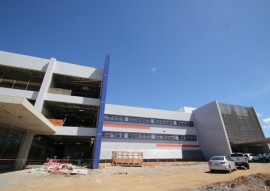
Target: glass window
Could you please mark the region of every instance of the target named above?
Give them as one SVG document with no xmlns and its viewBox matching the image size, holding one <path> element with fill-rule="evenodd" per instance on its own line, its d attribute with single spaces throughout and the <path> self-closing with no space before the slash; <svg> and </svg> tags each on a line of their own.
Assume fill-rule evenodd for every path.
<svg viewBox="0 0 270 191">
<path fill-rule="evenodd" d="M 189 121 L 177 121 L 177 126 L 190 126 L 190 127 L 194 126 L 193 122 Z"/>
<path fill-rule="evenodd" d="M 128 133 L 128 138 L 141 139 L 151 139 L 151 134 L 137 133 Z"/>
<path fill-rule="evenodd" d="M 125 121 L 125 117 L 124 116 L 112 115 L 104 115 L 104 120 L 107 121 Z"/>
<path fill-rule="evenodd" d="M 115 132 L 103 132 L 103 134 L 102 134 L 104 138 L 120 138 L 137 139 L 143 139 L 162 140 L 185 141 L 197 141 L 196 136 L 194 135 L 173 135 L 159 134 L 141 133 L 133 133 Z M 127 134 L 127 137 L 125 137 L 125 134 Z"/>
<path fill-rule="evenodd" d="M 146 118 L 134 117 L 128 117 L 128 121 L 130 122 L 139 123 L 143 123 L 150 124 L 151 123 L 151 119 L 150 118 Z"/>
<path fill-rule="evenodd" d="M 156 124 L 167 125 L 174 125 L 174 121 L 172 120 L 157 119 L 154 119 L 154 123 Z"/>
<path fill-rule="evenodd" d="M 197 140 L 195 135 L 179 135 L 179 140 L 182 141 L 196 141 Z"/>
<path fill-rule="evenodd" d="M 104 138 L 125 138 L 125 133 L 117 132 L 103 132 L 102 135 Z"/>
</svg>

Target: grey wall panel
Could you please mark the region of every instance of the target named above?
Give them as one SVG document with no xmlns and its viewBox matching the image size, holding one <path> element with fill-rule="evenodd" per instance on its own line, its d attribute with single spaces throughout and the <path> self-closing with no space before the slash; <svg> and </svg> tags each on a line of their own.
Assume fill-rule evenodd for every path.
<svg viewBox="0 0 270 191">
<path fill-rule="evenodd" d="M 218 155 L 228 155 L 231 153 L 231 149 L 226 132 L 225 128 L 219 109 L 217 101 L 214 101 L 193 111 L 193 116 L 196 124 L 198 140 L 200 145 L 201 150 L 203 153 L 206 160 L 208 160 L 211 156 Z"/>
</svg>

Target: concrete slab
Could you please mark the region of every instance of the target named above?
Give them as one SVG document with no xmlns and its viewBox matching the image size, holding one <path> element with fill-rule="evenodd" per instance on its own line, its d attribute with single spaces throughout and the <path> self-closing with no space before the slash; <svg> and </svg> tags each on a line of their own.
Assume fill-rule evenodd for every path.
<svg viewBox="0 0 270 191">
<path fill-rule="evenodd" d="M 10 96 L 0 95 L 0 123 L 5 126 L 19 128 L 25 130 L 30 130 L 34 132 L 36 132 L 54 134 L 56 131 L 55 127 L 50 123 L 48 119 L 47 119 L 37 110 L 35 108 L 28 100 L 22 97 L 16 97 Z"/>
</svg>

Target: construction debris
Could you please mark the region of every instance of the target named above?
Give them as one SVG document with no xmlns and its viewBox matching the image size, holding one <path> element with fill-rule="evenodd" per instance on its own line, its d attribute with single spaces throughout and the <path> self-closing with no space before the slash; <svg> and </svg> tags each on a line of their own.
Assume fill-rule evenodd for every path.
<svg viewBox="0 0 270 191">
<path fill-rule="evenodd" d="M 30 171 L 28 171 L 28 173 L 35 172 L 40 172 L 54 174 L 58 174 L 71 175 L 78 174 L 87 175 L 88 173 L 88 169 L 85 167 L 84 167 L 73 165 L 70 163 L 61 163 L 54 160 L 51 160 L 46 163 L 45 162 L 41 168 L 37 168 L 33 169 Z"/>
<path fill-rule="evenodd" d="M 88 173 L 88 169 L 87 168 L 83 168 L 79 169 L 78 168 L 74 168 L 71 173 L 72 174 L 78 174 L 87 175 Z"/>
</svg>

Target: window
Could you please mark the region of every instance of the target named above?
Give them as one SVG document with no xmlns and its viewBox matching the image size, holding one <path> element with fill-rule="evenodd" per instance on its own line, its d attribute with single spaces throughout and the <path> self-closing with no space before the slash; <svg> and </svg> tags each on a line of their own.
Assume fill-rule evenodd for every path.
<svg viewBox="0 0 270 191">
<path fill-rule="evenodd" d="M 164 135 L 156 134 L 155 133 L 155 138 L 153 139 L 159 140 L 163 140 L 164 139 Z"/>
<path fill-rule="evenodd" d="M 128 121 L 130 122 L 139 123 L 143 123 L 150 124 L 151 123 L 151 119 L 150 118 L 146 118 L 134 117 L 128 117 Z"/>
<path fill-rule="evenodd" d="M 151 134 L 137 133 L 128 133 L 128 138 L 130 138 L 133 139 L 131 138 L 136 139 L 151 139 Z"/>
<path fill-rule="evenodd" d="M 104 138 L 125 138 L 125 133 L 117 132 L 103 132 L 102 135 Z"/>
<path fill-rule="evenodd" d="M 167 135 L 159 134 L 155 134 L 154 136 L 155 138 L 153 139 L 160 140 L 177 140 L 177 135 Z"/>
<path fill-rule="evenodd" d="M 222 160 L 223 162 L 224 158 L 225 157 L 213 157 L 209 160 Z"/>
<path fill-rule="evenodd" d="M 172 120 L 157 119 L 154 119 L 154 123 L 156 124 L 167 125 L 174 125 L 174 121 Z"/>
<path fill-rule="evenodd" d="M 179 137 L 178 137 L 180 141 L 197 141 L 196 136 L 194 135 L 179 135 Z"/>
<path fill-rule="evenodd" d="M 196 141 L 196 136 L 192 135 L 186 135 L 186 141 Z"/>
<path fill-rule="evenodd" d="M 186 141 L 186 136 L 184 135 L 180 135 L 179 138 L 180 141 Z"/>
<path fill-rule="evenodd" d="M 112 115 L 105 115 L 104 118 L 105 121 L 125 121 L 125 117 L 124 116 Z"/>
<path fill-rule="evenodd" d="M 159 134 L 141 133 L 133 133 L 115 132 L 103 132 L 103 134 L 102 134 L 104 138 L 113 138 L 130 139 L 139 139 L 156 140 L 163 140 L 180 141 L 197 141 L 196 136 L 194 135 L 177 135 L 163 134 Z M 125 134 L 127 134 L 127 137 L 125 137 Z"/>
<path fill-rule="evenodd" d="M 178 121 L 176 122 L 177 126 L 186 126 L 193 127 L 194 125 L 195 124 L 191 121 Z"/>
<path fill-rule="evenodd" d="M 154 119 L 150 118 L 136 117 L 125 116 L 115 115 L 104 115 L 104 120 L 107 121 L 117 121 L 135 123 L 152 124 L 152 123 L 162 125 L 178 126 L 193 127 L 194 125 L 195 124 L 191 121 L 179 121 L 163 119 Z"/>
</svg>

